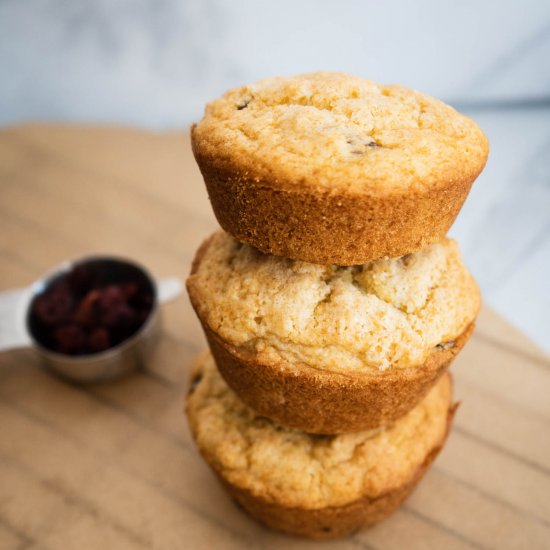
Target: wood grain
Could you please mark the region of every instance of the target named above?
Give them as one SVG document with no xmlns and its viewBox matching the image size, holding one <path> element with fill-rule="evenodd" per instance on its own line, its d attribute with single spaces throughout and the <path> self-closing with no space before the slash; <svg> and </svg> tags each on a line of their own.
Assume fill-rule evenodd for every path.
<svg viewBox="0 0 550 550">
<path fill-rule="evenodd" d="M 39 548 L 193 548 L 310 548 L 311 543 L 269 532 L 253 523 L 229 501 L 195 450 L 181 410 L 191 359 L 206 344 L 185 295 L 164 308 L 164 335 L 154 358 L 143 372 L 113 383 L 81 387 L 66 383 L 42 370 L 29 349 L 0 355 L 0 548 Z M 120 128 L 41 126 L 14 127 L 0 132 L 0 289 L 27 284 L 64 259 L 103 251 L 134 257 L 148 265 L 156 275 L 187 275 L 194 249 L 216 225 L 185 133 L 155 134 Z M 374 529 L 323 547 L 380 549 L 547 548 L 550 540 L 550 360 L 527 339 L 490 310 L 483 309 L 475 336 L 454 365 L 457 396 L 462 402 L 448 446 L 411 499 L 396 515 Z"/>
</svg>

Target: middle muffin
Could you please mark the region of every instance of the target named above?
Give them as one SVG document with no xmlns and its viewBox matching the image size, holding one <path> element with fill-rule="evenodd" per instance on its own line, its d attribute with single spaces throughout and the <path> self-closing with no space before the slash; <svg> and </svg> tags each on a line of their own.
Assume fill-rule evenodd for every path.
<svg viewBox="0 0 550 550">
<path fill-rule="evenodd" d="M 404 415 L 418 403 L 443 373 L 469 338 L 481 302 L 478 287 L 462 262 L 456 241 L 446 239 L 417 253 L 394 259 L 383 258 L 360 266 L 343 267 L 312 264 L 264 254 L 250 246 L 240 243 L 224 232 L 217 232 L 204 242 L 197 253 L 187 285 L 192 304 L 200 319 L 218 367 L 225 380 L 244 402 L 261 414 L 283 425 L 312 433 L 333 434 L 360 431 L 382 426 Z"/>
</svg>

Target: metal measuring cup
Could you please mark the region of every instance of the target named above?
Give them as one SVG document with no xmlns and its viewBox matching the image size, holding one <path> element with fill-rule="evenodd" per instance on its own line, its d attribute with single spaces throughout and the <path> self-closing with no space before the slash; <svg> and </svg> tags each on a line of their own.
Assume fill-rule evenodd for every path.
<svg viewBox="0 0 550 550">
<path fill-rule="evenodd" d="M 0 352 L 20 348 L 32 348 L 39 357 L 43 365 L 52 371 L 68 379 L 78 382 L 90 382 L 110 380 L 135 370 L 142 366 L 149 356 L 158 338 L 160 330 L 160 305 L 174 299 L 181 293 L 182 283 L 178 278 L 172 277 L 155 280 L 145 268 L 134 261 L 112 256 L 91 256 L 72 261 L 66 261 L 28 287 L 0 292 Z M 43 346 L 34 333 L 31 324 L 31 305 L 35 297 L 42 293 L 56 281 L 78 266 L 102 265 L 107 269 L 126 269 L 139 275 L 148 286 L 153 298 L 152 308 L 144 324 L 131 336 L 117 345 L 100 352 L 76 356 L 55 352 Z"/>
</svg>

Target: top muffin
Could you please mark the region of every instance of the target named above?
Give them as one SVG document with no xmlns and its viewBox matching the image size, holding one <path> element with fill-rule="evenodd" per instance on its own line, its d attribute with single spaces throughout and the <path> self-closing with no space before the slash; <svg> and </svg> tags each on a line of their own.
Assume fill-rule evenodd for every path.
<svg viewBox="0 0 550 550">
<path fill-rule="evenodd" d="M 237 164 L 240 169 L 263 175 L 283 187 L 313 185 L 332 190 L 366 190 L 381 194 L 393 191 L 437 185 L 450 179 L 471 179 L 477 176 L 486 159 L 487 143 L 485 136 L 474 122 L 443 103 L 416 91 L 395 85 L 382 85 L 342 73 L 317 72 L 288 78 L 276 77 L 229 91 L 220 98 L 207 105 L 204 118 L 193 130 L 195 145 L 202 155 L 217 155 L 225 162 Z"/>
<path fill-rule="evenodd" d="M 394 85 L 385 86 L 342 73 L 319 72 L 287 78 L 277 77 L 233 90 L 207 105 L 203 119 L 193 127 L 192 138 L 194 153 L 205 180 L 216 216 L 224 229 L 238 239 L 267 253 L 320 264 L 355 265 L 386 256 L 395 257 L 414 252 L 443 238 L 459 211 L 473 182 L 484 166 L 488 151 L 488 143 L 483 133 L 474 122 L 443 103 L 418 92 Z"/>
</svg>

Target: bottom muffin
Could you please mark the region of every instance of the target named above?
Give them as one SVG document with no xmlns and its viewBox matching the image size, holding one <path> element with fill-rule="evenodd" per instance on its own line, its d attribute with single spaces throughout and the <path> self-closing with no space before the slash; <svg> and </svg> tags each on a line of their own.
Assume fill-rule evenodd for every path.
<svg viewBox="0 0 550 550">
<path fill-rule="evenodd" d="M 386 428 L 333 436 L 314 435 L 280 426 L 254 412 L 237 397 L 220 376 L 210 355 L 205 353 L 197 360 L 187 401 L 186 410 L 191 430 L 201 453 L 228 491 L 247 512 L 266 526 L 288 533 L 318 539 L 327 539 L 345 535 L 384 519 L 396 509 L 410 493 L 443 446 L 455 408 L 452 402 L 451 377 L 447 374 L 441 378 L 418 406 Z"/>
</svg>

